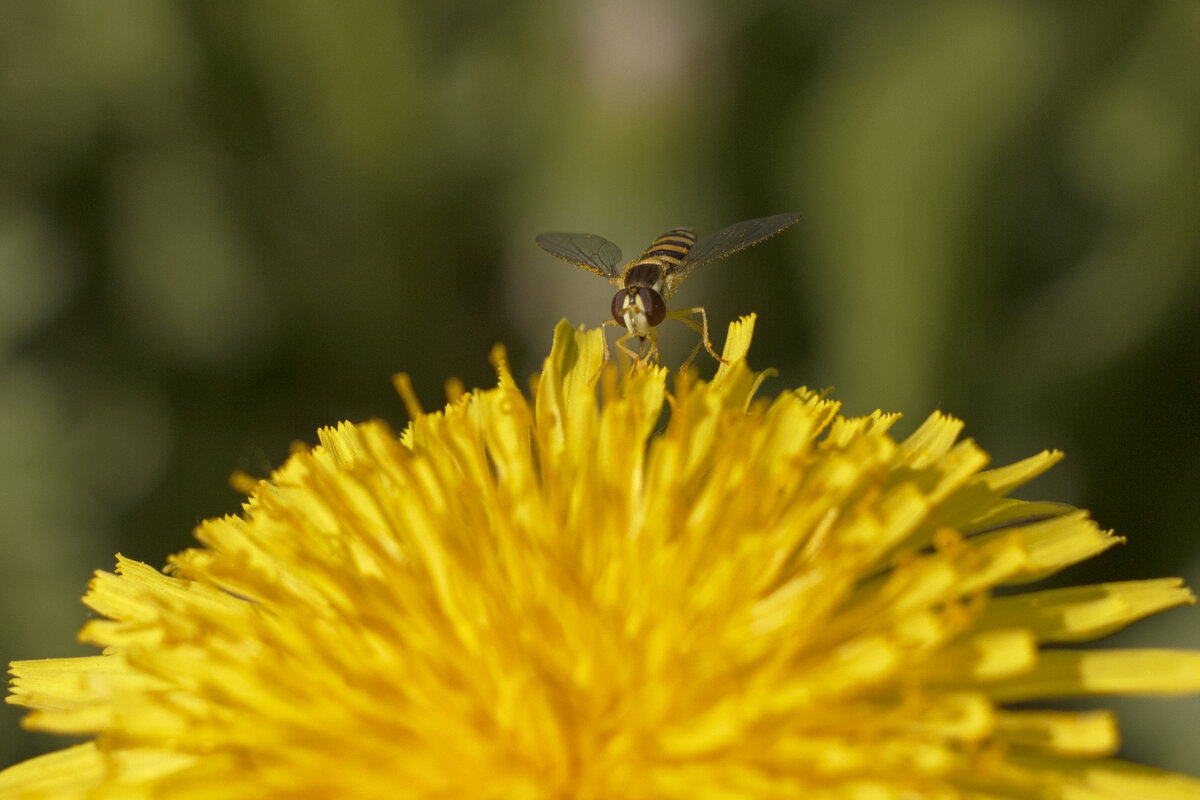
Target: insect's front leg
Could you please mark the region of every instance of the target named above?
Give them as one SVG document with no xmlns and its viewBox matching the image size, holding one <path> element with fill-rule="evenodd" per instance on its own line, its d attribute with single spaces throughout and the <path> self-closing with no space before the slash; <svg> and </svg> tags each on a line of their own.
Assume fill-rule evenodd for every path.
<svg viewBox="0 0 1200 800">
<path fill-rule="evenodd" d="M 657 361 L 658 351 L 656 340 L 657 328 L 651 328 L 649 337 L 639 337 L 632 332 L 628 332 L 618 338 L 615 343 L 616 347 L 624 354 L 628 356 L 633 362 L 630 374 L 636 374 L 638 366 L 644 363 L 651 363 Z M 637 353 L 624 343 L 633 338 L 639 338 L 639 345 Z"/>
<path fill-rule="evenodd" d="M 635 334 L 626 331 L 615 340 L 614 344 L 620 355 L 627 356 L 632 363 L 631 374 L 636 372 L 637 366 L 646 358 L 657 353 L 657 346 L 652 341 L 650 353 L 645 356 L 641 355 L 646 346 L 646 338 L 641 338 L 637 353 L 625 344 L 630 338 L 635 338 Z M 589 379 L 589 383 L 594 383 L 599 377 L 611 357 L 606 335 L 602 338 L 603 348 L 603 356 L 601 366 Z M 601 323 L 601 328 L 614 327 L 621 328 L 620 324 L 614 320 L 609 319 Z"/>
<path fill-rule="evenodd" d="M 595 383 L 608 363 L 611 357 L 607 342 L 607 335 L 602 335 L 602 340 L 603 352 L 601 364 L 594 374 L 589 379 L 589 384 Z M 601 325 L 602 333 L 604 328 L 611 327 L 619 327 L 617 323 L 613 320 L 605 320 Z"/>
<path fill-rule="evenodd" d="M 640 359 L 643 363 L 651 363 L 658 364 L 660 355 L 657 345 L 657 327 L 652 327 L 649 332 L 649 337 L 642 337 L 639 349 Z"/>
</svg>

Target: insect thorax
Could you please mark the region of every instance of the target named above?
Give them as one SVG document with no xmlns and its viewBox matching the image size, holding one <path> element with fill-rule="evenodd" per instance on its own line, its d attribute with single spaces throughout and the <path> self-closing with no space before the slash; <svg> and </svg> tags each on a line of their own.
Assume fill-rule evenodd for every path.
<svg viewBox="0 0 1200 800">
<path fill-rule="evenodd" d="M 659 258 L 644 258 L 626 267 L 623 278 L 623 284 L 626 289 L 639 288 L 643 287 L 652 289 L 661 294 L 663 285 L 663 280 L 667 267 Z"/>
</svg>

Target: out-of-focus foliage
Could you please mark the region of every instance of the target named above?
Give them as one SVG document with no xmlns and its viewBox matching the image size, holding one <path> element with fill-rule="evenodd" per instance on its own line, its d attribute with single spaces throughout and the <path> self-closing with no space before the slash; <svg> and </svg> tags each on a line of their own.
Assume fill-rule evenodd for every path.
<svg viewBox="0 0 1200 800">
<path fill-rule="evenodd" d="M 689 223 L 702 234 L 740 219 L 787 211 L 803 213 L 802 224 L 766 245 L 696 273 L 679 302 L 706 304 L 719 341 L 730 318 L 759 311 L 754 363 L 780 367 L 783 385 L 833 386 L 854 413 L 881 407 L 919 419 L 936 406 L 968 419 L 968 430 L 1003 462 L 1052 445 L 1070 458 L 1034 492 L 1086 506 L 1132 542 L 1079 578 L 1194 573 L 1200 545 L 1200 54 L 1200 4 L 1157 1 L 1069 5 L 1034 2 L 686 3 L 681 0 L 601 0 L 592 3 L 168 2 L 157 0 L 12 0 L 0 13 L 0 435 L 0 539 L 5 549 L 0 657 L 64 656 L 85 612 L 77 600 L 92 568 L 109 567 L 114 549 L 155 564 L 185 545 L 199 518 L 237 511 L 239 499 L 222 481 L 235 468 L 262 475 L 319 425 L 377 416 L 404 421 L 387 378 L 405 369 L 432 406 L 447 375 L 489 384 L 488 347 L 506 341 L 520 373 L 532 373 L 559 317 L 596 324 L 608 316 L 609 286 L 536 250 L 531 239 L 543 229 L 595 231 L 636 252 L 663 229 Z M 1187 770 L 1200 761 L 1196 705 L 1173 704 L 1171 719 L 1127 726 L 1130 756 Z M 1156 641 L 1200 645 L 1196 612 L 1166 614 Z M 694 343 L 686 327 L 666 325 L 660 337 L 669 361 Z M 9 739 L 6 760 L 30 754 L 39 742 Z"/>
</svg>

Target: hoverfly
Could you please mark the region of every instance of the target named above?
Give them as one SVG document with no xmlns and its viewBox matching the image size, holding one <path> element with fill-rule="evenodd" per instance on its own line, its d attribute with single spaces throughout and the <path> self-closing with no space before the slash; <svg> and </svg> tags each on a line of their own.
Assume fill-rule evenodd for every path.
<svg viewBox="0 0 1200 800">
<path fill-rule="evenodd" d="M 605 321 L 604 326 L 624 326 L 628 331 L 617 339 L 616 346 L 636 361 L 657 355 L 657 326 L 668 317 L 679 320 L 701 334 L 701 344 L 718 361 L 724 361 L 714 350 L 709 337 L 707 316 L 703 306 L 668 312 L 665 303 L 691 271 L 705 264 L 725 257 L 763 241 L 799 221 L 799 214 L 782 214 L 733 224 L 699 241 L 691 228 L 674 228 L 656 238 L 640 257 L 622 267 L 622 253 L 617 245 L 600 236 L 580 233 L 543 233 L 536 237 L 537 244 L 551 255 L 602 276 L 620 287 L 611 304 L 612 320 Z M 635 353 L 624 345 L 628 339 L 639 338 L 639 352 Z M 685 364 L 689 364 L 699 348 L 699 343 Z M 692 318 L 699 315 L 700 324 Z"/>
</svg>

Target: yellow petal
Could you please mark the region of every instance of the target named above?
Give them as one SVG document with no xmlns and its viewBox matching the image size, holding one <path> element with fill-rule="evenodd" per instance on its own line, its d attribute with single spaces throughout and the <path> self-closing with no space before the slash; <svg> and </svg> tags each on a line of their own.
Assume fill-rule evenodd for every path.
<svg viewBox="0 0 1200 800">
<path fill-rule="evenodd" d="M 1011 745 L 1074 756 L 1107 756 L 1115 752 L 1120 742 L 1114 715 L 1108 711 L 1070 712 L 1040 711 L 1001 711 L 996 714 L 996 733 Z"/>
<path fill-rule="evenodd" d="M 138 800 L 151 797 L 150 784 L 180 771 L 195 763 L 195 758 L 166 750 L 127 750 L 114 753 L 102 753 L 92 741 L 31 759 L 0 772 L 0 797 L 34 800 Z"/>
<path fill-rule="evenodd" d="M 1044 797 L 1044 787 L 1051 785 L 1055 787 L 1055 794 L 1049 795 L 1067 800 L 1194 800 L 1200 796 L 1200 780 L 1115 760 L 1093 762 L 1015 755 L 1010 760 L 1016 774 L 1023 774 L 1031 787 L 1042 787 L 1043 793 L 1029 796 Z"/>
<path fill-rule="evenodd" d="M 936 659 L 913 671 L 929 680 L 953 687 L 973 686 L 980 681 L 990 681 L 1029 672 L 1039 660 L 1034 639 L 1028 632 L 1020 629 L 1007 629 L 973 635 L 941 652 Z M 983 684 L 990 691 L 991 683 Z"/>
<path fill-rule="evenodd" d="M 986 690 L 1000 702 L 1014 702 L 1048 697 L 1105 694 L 1121 695 L 1125 694 L 1170 696 L 1200 691 L 1200 652 L 1165 650 L 1132 650 L 1069 651 L 1052 650 L 1042 652 L 1035 668 L 1027 674 L 987 685 Z"/>
<path fill-rule="evenodd" d="M 1194 594 L 1177 577 L 1154 580 L 1134 581 L 1065 588 L 1007 596 L 993 600 L 977 623 L 981 629 L 1013 627 L 1019 625 L 1029 628 L 1041 642 L 1079 642 L 1105 636 L 1137 620 L 1174 606 L 1196 603 Z"/>
</svg>

